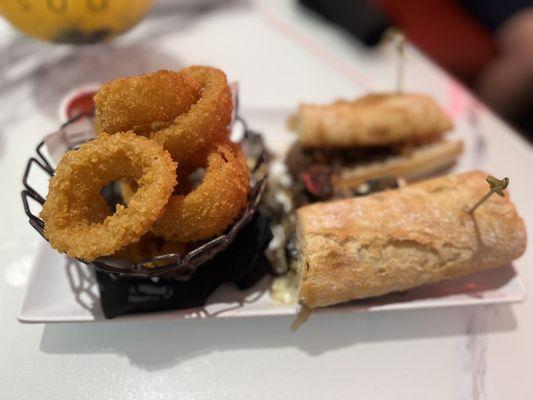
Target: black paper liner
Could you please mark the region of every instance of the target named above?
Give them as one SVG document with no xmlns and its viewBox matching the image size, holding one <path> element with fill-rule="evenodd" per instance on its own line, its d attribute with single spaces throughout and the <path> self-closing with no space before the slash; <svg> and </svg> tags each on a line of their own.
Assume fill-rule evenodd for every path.
<svg viewBox="0 0 533 400">
<path fill-rule="evenodd" d="M 106 272 L 96 270 L 96 276 L 100 292 L 101 306 L 104 315 L 107 319 L 126 314 L 183 309 L 203 306 L 212 292 L 223 283 L 232 283 L 240 290 L 248 289 L 260 280 L 264 276 L 272 272 L 271 267 L 265 256 L 264 252 L 272 238 L 269 221 L 257 212 L 252 220 L 241 230 L 228 248 L 209 261 L 197 267 L 188 281 L 179 281 L 175 279 L 161 278 L 121 277 L 117 278 Z"/>
</svg>

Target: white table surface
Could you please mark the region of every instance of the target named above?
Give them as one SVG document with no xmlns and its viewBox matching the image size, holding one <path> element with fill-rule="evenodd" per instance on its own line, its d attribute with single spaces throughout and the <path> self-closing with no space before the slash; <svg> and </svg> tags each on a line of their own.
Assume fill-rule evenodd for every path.
<svg viewBox="0 0 533 400">
<path fill-rule="evenodd" d="M 395 399 L 533 399 L 533 298 L 520 305 L 356 314 L 315 314 L 298 333 L 291 334 L 289 317 L 234 320 L 189 320 L 143 323 L 118 321 L 94 324 L 21 325 L 16 319 L 27 277 L 41 239 L 26 223 L 19 195 L 24 164 L 42 135 L 58 127 L 57 110 L 61 97 L 74 86 L 162 68 L 178 69 L 193 62 L 219 66 L 240 83 L 242 109 L 291 108 L 301 101 L 328 101 L 338 97 L 354 97 L 371 89 L 391 89 L 394 81 L 394 55 L 386 52 L 371 52 L 358 47 L 343 34 L 305 13 L 300 13 L 290 1 L 271 1 L 258 4 L 245 1 L 221 1 L 201 12 L 184 7 L 175 12 L 165 2 L 132 31 L 109 44 L 85 48 L 48 45 L 22 37 L 0 21 L 0 244 L 0 255 L 3 262 L 0 279 L 0 399 L 256 399 L 321 399 L 328 398 Z M 497 175 L 510 175 L 512 195 L 531 232 L 533 228 L 532 185 L 533 152 L 529 146 L 430 63 L 412 50 L 407 69 L 406 88 L 432 93 L 457 119 L 458 129 L 466 130 L 475 115 L 478 133 L 484 138 L 484 154 L 478 165 Z M 533 287 L 533 255 L 530 249 L 515 265 L 528 288 Z"/>
</svg>

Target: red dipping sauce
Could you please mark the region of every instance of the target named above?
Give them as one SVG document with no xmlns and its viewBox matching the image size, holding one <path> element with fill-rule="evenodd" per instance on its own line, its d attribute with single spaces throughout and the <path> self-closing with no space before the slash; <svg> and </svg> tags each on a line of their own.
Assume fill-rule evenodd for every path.
<svg viewBox="0 0 533 400">
<path fill-rule="evenodd" d="M 86 92 L 81 92 L 68 100 L 66 107 L 66 115 L 68 120 L 69 120 L 81 114 L 93 114 L 95 107 L 93 97 L 97 91 L 88 91 Z"/>
</svg>

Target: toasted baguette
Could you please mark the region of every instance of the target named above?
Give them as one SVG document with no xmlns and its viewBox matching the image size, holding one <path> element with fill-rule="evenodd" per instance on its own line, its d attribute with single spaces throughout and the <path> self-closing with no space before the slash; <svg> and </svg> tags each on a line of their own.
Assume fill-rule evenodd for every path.
<svg viewBox="0 0 533 400">
<path fill-rule="evenodd" d="M 292 123 L 298 132 L 300 142 L 304 148 L 321 147 L 347 148 L 361 146 L 378 146 L 423 139 L 440 135 L 453 127 L 453 123 L 435 101 L 429 96 L 421 94 L 407 93 L 391 93 L 389 94 L 372 94 L 353 101 L 347 101 L 341 100 L 329 105 L 321 105 L 301 104 L 297 116 Z"/>
<path fill-rule="evenodd" d="M 402 188 L 363 197 L 305 206 L 297 211 L 297 239 L 301 257 L 299 269 L 299 300 L 312 308 L 404 290 L 421 285 L 467 274 L 484 269 L 503 266 L 522 255 L 526 247 L 526 234 L 525 227 L 507 193 L 502 197 L 494 195 L 471 215 L 466 210 L 474 204 L 487 192 L 486 173 L 477 171 L 425 181 Z"/>
</svg>

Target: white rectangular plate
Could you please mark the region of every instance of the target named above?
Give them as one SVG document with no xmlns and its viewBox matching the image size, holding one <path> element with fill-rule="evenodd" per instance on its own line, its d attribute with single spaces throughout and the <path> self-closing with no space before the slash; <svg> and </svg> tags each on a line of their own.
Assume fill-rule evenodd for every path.
<svg viewBox="0 0 533 400">
<path fill-rule="evenodd" d="M 100 308 L 98 288 L 91 268 L 84 265 L 69 263 L 66 257 L 57 253 L 44 242 L 39 251 L 37 261 L 33 267 L 18 319 L 22 322 L 30 323 L 106 321 Z M 464 278 L 451 280 L 414 289 L 402 294 L 396 294 L 322 309 L 321 312 L 361 312 L 459 306 L 481 305 L 520 302 L 526 297 L 524 287 L 513 267 L 504 267 L 471 275 Z M 210 318 L 254 317 L 258 316 L 295 315 L 297 311 L 297 305 L 283 305 L 272 300 L 268 291 L 270 279 L 266 278 L 249 290 L 242 292 L 230 286 L 223 286 L 213 293 L 205 307 L 148 314 L 135 314 L 118 317 L 139 320 L 157 319 Z"/>
<path fill-rule="evenodd" d="M 67 258 L 51 249 L 44 241 L 36 257 L 18 318 L 22 322 L 30 323 L 106 321 L 100 308 L 98 288 L 91 268 L 79 264 L 69 263 Z M 513 267 L 508 266 L 414 289 L 402 294 L 396 294 L 325 308 L 319 312 L 362 312 L 460 306 L 512 303 L 523 301 L 525 297 L 525 288 Z M 204 307 L 156 313 L 127 315 L 116 318 L 141 320 L 158 319 L 254 317 L 258 316 L 295 315 L 299 308 L 295 305 L 283 305 L 272 300 L 269 293 L 270 278 L 265 278 L 257 285 L 245 292 L 229 286 L 223 286 L 213 293 Z M 258 110 L 244 113 L 251 127 L 264 133 L 269 147 L 281 155 L 293 138 L 284 125 L 289 112 L 285 110 Z M 466 150 L 457 168 L 461 170 L 474 169 L 483 156 L 475 142 L 480 139 L 474 135 L 475 128 L 459 122 L 455 134 L 464 138 Z M 470 127 L 469 135 L 461 134 Z"/>
</svg>

